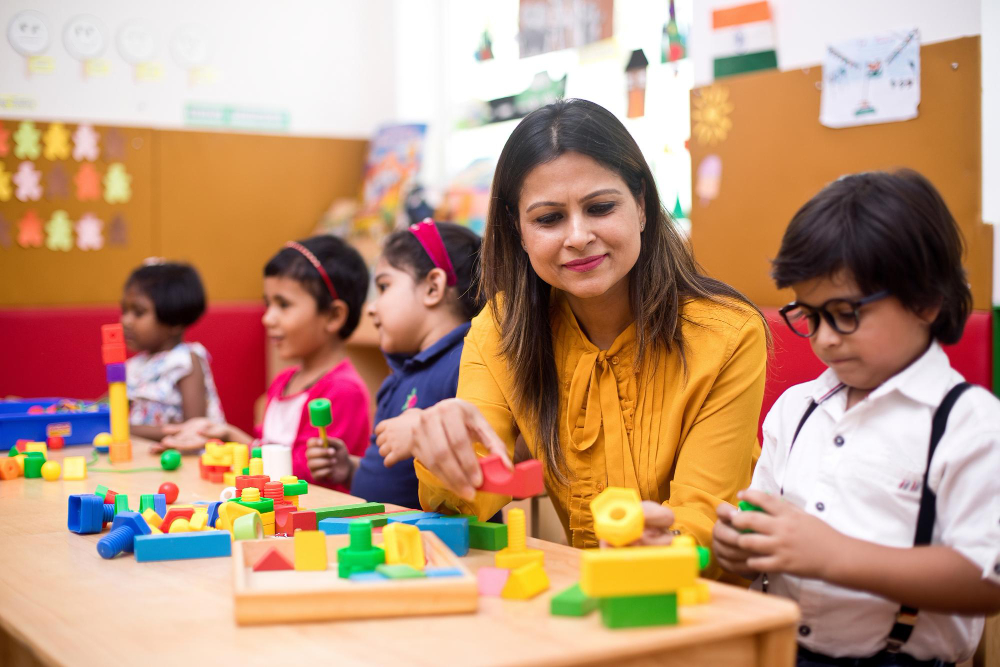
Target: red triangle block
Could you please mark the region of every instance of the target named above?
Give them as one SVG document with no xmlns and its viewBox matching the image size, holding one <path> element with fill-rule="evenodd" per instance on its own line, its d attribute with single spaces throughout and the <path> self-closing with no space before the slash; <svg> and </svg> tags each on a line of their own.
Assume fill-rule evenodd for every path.
<svg viewBox="0 0 1000 667">
<path fill-rule="evenodd" d="M 271 547 L 253 566 L 253 571 L 265 571 L 288 570 L 294 569 L 293 565 L 278 551 L 276 547 Z"/>
</svg>

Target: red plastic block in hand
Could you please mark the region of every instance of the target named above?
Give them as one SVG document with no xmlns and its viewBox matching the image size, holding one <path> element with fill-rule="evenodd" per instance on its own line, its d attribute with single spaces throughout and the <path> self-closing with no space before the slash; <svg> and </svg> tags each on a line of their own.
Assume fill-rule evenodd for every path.
<svg viewBox="0 0 1000 667">
<path fill-rule="evenodd" d="M 544 490 L 544 486 L 541 462 L 534 459 L 515 464 L 513 472 L 507 469 L 498 455 L 491 455 L 480 459 L 480 464 L 483 474 L 483 482 L 479 489 L 481 491 L 507 495 L 520 499 L 541 494 Z"/>
</svg>

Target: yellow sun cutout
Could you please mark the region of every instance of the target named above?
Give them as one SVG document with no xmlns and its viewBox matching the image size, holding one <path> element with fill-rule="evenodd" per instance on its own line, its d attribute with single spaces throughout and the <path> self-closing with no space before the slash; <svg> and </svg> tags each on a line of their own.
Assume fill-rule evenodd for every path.
<svg viewBox="0 0 1000 667">
<path fill-rule="evenodd" d="M 728 89 L 717 85 L 713 85 L 702 90 L 694 95 L 692 115 L 692 133 L 700 144 L 713 146 L 724 141 L 732 127 L 732 122 L 728 115 L 734 110 L 734 105 L 730 102 Z"/>
</svg>

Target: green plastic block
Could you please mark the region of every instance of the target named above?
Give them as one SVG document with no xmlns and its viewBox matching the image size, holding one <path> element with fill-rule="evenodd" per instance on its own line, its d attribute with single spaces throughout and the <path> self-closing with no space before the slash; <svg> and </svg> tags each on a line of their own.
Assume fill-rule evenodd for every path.
<svg viewBox="0 0 1000 667">
<path fill-rule="evenodd" d="M 763 512 L 763 509 L 747 501 L 739 501 L 737 506 L 740 511 L 748 511 Z M 755 531 L 748 529 L 744 529 L 740 532 L 745 534 L 750 533 L 754 533 Z"/>
<path fill-rule="evenodd" d="M 247 507 L 255 510 L 262 514 L 269 512 L 274 511 L 274 503 L 273 499 L 267 498 L 263 498 L 258 501 L 243 501 L 237 498 L 233 498 L 227 502 L 235 502 Z"/>
<path fill-rule="evenodd" d="M 372 516 L 365 516 L 362 518 L 356 519 L 356 521 L 370 521 L 372 527 L 383 527 L 387 525 L 388 521 L 387 517 L 383 515 L 376 515 Z"/>
<path fill-rule="evenodd" d="M 8 456 L 11 457 L 15 457 L 21 453 L 17 448 L 16 446 L 12 446 L 8 451 Z"/>
<path fill-rule="evenodd" d="M 703 570 L 708 567 L 711 561 L 711 552 L 709 548 L 698 545 L 696 548 L 698 553 L 699 559 L 699 570 Z"/>
<path fill-rule="evenodd" d="M 46 458 L 44 453 L 35 451 L 25 453 L 26 458 L 38 458 L 45 462 Z"/>
<path fill-rule="evenodd" d="M 140 501 L 139 514 L 143 513 L 147 509 L 155 509 L 154 504 L 154 494 L 142 494 L 140 497 Z"/>
<path fill-rule="evenodd" d="M 316 427 L 324 427 L 329 426 L 332 422 L 332 407 L 329 399 L 323 398 L 318 398 L 308 402 L 308 407 L 310 419 L 310 424 Z"/>
<path fill-rule="evenodd" d="M 338 567 L 338 574 L 340 578 L 348 578 L 353 574 L 372 571 L 385 562 L 385 554 L 382 548 L 372 546 L 372 526 L 370 521 L 364 520 L 359 520 L 351 523 L 349 527 L 350 545 L 339 549 L 337 553 Z"/>
<path fill-rule="evenodd" d="M 308 493 L 308 483 L 304 480 L 299 480 L 298 482 L 283 485 L 283 492 L 284 496 L 294 496 L 306 494 Z"/>
<path fill-rule="evenodd" d="M 258 447 L 256 447 L 251 449 L 251 458 L 262 458 L 262 448 Z"/>
<path fill-rule="evenodd" d="M 382 564 L 375 567 L 376 572 L 390 579 L 401 579 L 422 578 L 426 576 L 423 572 L 405 564 L 396 564 L 390 565 L 386 564 Z"/>
<path fill-rule="evenodd" d="M 94 493 L 103 499 L 105 498 L 109 489 L 103 485 L 98 485 L 98 486 Z"/>
<path fill-rule="evenodd" d="M 242 474 L 245 475 L 249 475 L 249 467 L 244 467 L 242 471 Z"/>
<path fill-rule="evenodd" d="M 126 512 L 130 511 L 128 504 L 128 496 L 125 494 L 116 494 L 114 499 L 115 515 L 119 514 L 121 512 Z"/>
<path fill-rule="evenodd" d="M 594 611 L 598 606 L 598 601 L 585 595 L 580 588 L 579 583 L 576 583 L 551 598 L 550 603 L 550 614 L 558 616 L 583 617 Z"/>
<path fill-rule="evenodd" d="M 364 515 L 385 513 L 385 508 L 384 504 L 378 503 L 362 503 L 360 504 L 344 505 L 315 509 L 317 520 L 318 521 L 328 518 L 333 518 L 354 517 Z"/>
<path fill-rule="evenodd" d="M 658 595 L 613 597 L 601 598 L 599 604 L 603 624 L 608 628 L 612 629 L 672 625 L 676 625 L 678 621 L 676 593 Z"/>
<path fill-rule="evenodd" d="M 34 457 L 29 456 L 24 459 L 24 478 L 41 478 L 41 466 L 45 463 L 44 458 Z"/>
<path fill-rule="evenodd" d="M 492 551 L 498 551 L 508 546 L 508 533 L 506 524 L 499 524 L 474 520 L 469 520 L 469 535 L 471 548 Z"/>
</svg>

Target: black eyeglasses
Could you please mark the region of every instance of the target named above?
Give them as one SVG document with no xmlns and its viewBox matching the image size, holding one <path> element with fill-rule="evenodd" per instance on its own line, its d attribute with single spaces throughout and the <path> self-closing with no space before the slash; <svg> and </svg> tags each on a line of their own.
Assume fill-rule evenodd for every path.
<svg viewBox="0 0 1000 667">
<path fill-rule="evenodd" d="M 850 334 L 856 331 L 859 325 L 859 312 L 861 307 L 889 296 L 889 292 L 884 290 L 855 301 L 844 299 L 830 299 L 818 307 L 792 302 L 781 308 L 779 312 L 790 329 L 799 336 L 808 338 L 815 335 L 819 327 L 820 315 L 836 331 L 841 334 Z"/>
</svg>

